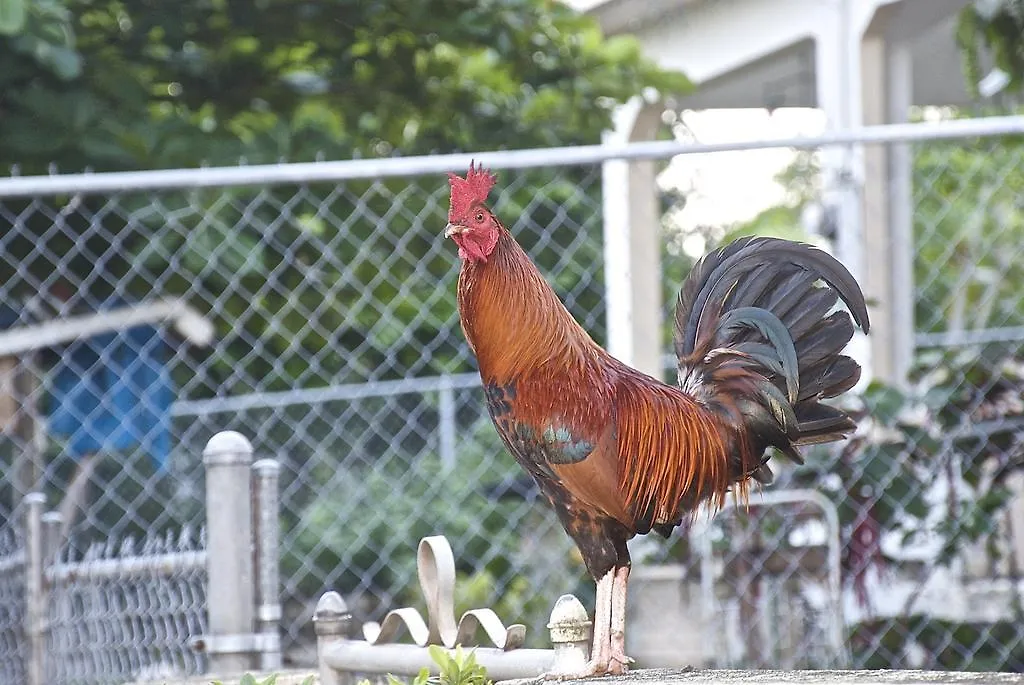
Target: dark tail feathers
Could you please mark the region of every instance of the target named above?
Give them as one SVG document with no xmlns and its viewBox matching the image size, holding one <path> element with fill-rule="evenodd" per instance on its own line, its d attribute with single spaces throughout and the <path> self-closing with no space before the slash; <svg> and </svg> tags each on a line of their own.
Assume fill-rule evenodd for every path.
<svg viewBox="0 0 1024 685">
<path fill-rule="evenodd" d="M 856 424 L 845 413 L 820 401 L 846 392 L 859 381 L 861 368 L 853 359 L 840 353 L 854 334 L 854 320 L 866 333 L 870 328 L 863 292 L 847 269 L 827 253 L 806 244 L 772 238 L 741 238 L 705 256 L 696 264 L 680 291 L 675 313 L 675 351 L 679 360 L 679 385 L 734 426 L 746 445 L 738 444 L 733 465 L 736 479 L 752 478 L 769 483 L 772 477 L 764 452 L 771 445 L 802 464 L 796 446 L 838 440 L 853 430 Z M 850 312 L 834 309 L 840 297 Z"/>
</svg>

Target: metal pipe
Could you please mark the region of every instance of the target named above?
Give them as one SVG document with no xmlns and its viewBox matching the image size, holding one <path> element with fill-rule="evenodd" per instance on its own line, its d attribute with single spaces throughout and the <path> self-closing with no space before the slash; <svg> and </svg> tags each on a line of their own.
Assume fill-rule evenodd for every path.
<svg viewBox="0 0 1024 685">
<path fill-rule="evenodd" d="M 677 155 L 779 148 L 813 149 L 825 146 L 921 141 L 1024 133 L 1024 114 L 935 122 L 905 123 L 860 127 L 826 133 L 820 136 L 746 140 L 713 144 L 696 144 L 673 141 L 657 141 L 505 151 L 490 151 L 462 154 L 226 167 L 160 170 L 137 172 L 85 173 L 0 179 L 0 198 L 63 194 L 91 194 L 162 189 L 311 183 L 423 175 L 465 170 L 471 160 L 482 161 L 493 169 L 512 169 L 597 164 L 613 159 L 661 159 Z"/>
<path fill-rule="evenodd" d="M 977 344 L 985 344 L 999 342 L 1014 342 L 1024 340 L 1024 326 L 1008 327 L 989 328 L 974 330 L 964 330 L 929 333 L 917 333 L 914 337 L 914 344 L 918 347 L 950 347 Z"/>
<path fill-rule="evenodd" d="M 25 569 L 26 603 L 25 629 L 28 645 L 28 653 L 27 676 L 29 685 L 44 685 L 46 681 L 45 667 L 47 599 L 45 594 L 44 571 L 44 549 L 42 516 L 46 501 L 43 493 L 31 492 L 24 499 L 26 506 L 26 565 Z"/>
<path fill-rule="evenodd" d="M 279 561 L 280 557 L 279 494 L 279 479 L 281 468 L 280 463 L 272 459 L 261 459 L 252 465 L 256 481 L 256 512 L 254 537 L 256 553 L 256 632 L 262 634 L 265 648 L 260 655 L 260 667 L 266 671 L 279 669 L 282 664 L 279 628 L 282 612 L 280 601 L 280 578 Z"/>
<path fill-rule="evenodd" d="M 392 644 L 372 645 L 364 641 L 354 640 L 340 640 L 321 647 L 320 662 L 335 671 L 379 673 L 388 673 L 398 676 L 415 676 L 424 668 L 428 668 L 433 676 L 439 673 L 438 666 L 430 657 L 430 648 L 407 644 Z M 495 681 L 512 679 L 537 677 L 547 672 L 554 665 L 555 653 L 551 649 L 518 649 L 507 651 L 495 648 L 472 647 L 477 663 L 486 669 L 489 677 Z"/>
<path fill-rule="evenodd" d="M 45 566 L 52 567 L 58 562 L 61 544 L 61 532 L 63 524 L 63 517 L 61 513 L 57 511 L 49 511 L 42 515 L 41 521 L 43 529 L 44 559 Z"/>
<path fill-rule="evenodd" d="M 332 401 L 350 401 L 365 398 L 440 391 L 447 384 L 452 390 L 478 387 L 482 384 L 478 373 L 462 373 L 443 376 L 345 384 L 321 388 L 264 393 L 254 393 L 229 397 L 177 402 L 172 405 L 171 414 L 175 416 L 197 416 L 215 413 L 238 412 L 256 408 L 277 408 L 303 404 L 314 404 Z"/>
<path fill-rule="evenodd" d="M 21 569 L 26 565 L 27 559 L 24 551 L 20 550 L 6 556 L 0 557 L 0 575 L 6 575 Z"/>
<path fill-rule="evenodd" d="M 454 386 L 450 374 L 440 376 L 438 389 L 439 397 L 439 450 L 442 467 L 445 473 L 451 473 L 454 469 L 457 461 L 456 434 L 456 407 Z"/>
<path fill-rule="evenodd" d="M 214 334 L 213 324 L 196 310 L 181 300 L 172 299 L 138 304 L 105 311 L 60 319 L 56 319 L 35 325 L 12 328 L 0 333 L 0 357 L 28 352 L 112 331 L 124 330 L 140 325 L 157 323 L 166 320 L 172 321 L 180 333 L 193 344 L 204 346 L 212 342 Z M 0 179 L 0 188 L 6 182 Z"/>
<path fill-rule="evenodd" d="M 191 551 L 108 559 L 58 563 L 46 569 L 45 576 L 50 583 L 108 579 L 135 578 L 149 576 L 164 576 L 176 573 L 200 571 L 205 568 L 207 560 L 207 551 Z"/>
</svg>

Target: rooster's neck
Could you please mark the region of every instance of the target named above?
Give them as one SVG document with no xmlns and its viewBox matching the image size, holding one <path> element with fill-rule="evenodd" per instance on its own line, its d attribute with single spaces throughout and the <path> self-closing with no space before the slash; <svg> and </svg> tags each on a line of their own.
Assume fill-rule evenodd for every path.
<svg viewBox="0 0 1024 685">
<path fill-rule="evenodd" d="M 552 366 L 567 367 L 579 365 L 600 352 L 600 348 L 571 316 L 525 252 L 503 227 L 497 245 L 485 262 L 464 261 L 459 279 L 458 300 L 461 323 L 466 336 L 477 358 L 482 377 L 486 380 L 511 378 Z"/>
</svg>

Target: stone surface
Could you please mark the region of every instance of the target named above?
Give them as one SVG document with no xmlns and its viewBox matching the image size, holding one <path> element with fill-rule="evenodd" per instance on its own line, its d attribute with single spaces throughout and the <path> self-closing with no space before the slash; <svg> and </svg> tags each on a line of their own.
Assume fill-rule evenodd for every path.
<svg viewBox="0 0 1024 685">
<path fill-rule="evenodd" d="M 751 671 L 747 670 L 650 669 L 634 671 L 623 677 L 609 677 L 567 682 L 574 682 L 584 685 L 613 683 L 655 685 L 812 685 L 818 684 L 861 685 L 956 685 L 960 684 L 985 685 L 1024 684 L 1024 674 L 1001 673 L 947 672 L 902 670 L 874 671 L 787 671 L 769 670 Z"/>
</svg>

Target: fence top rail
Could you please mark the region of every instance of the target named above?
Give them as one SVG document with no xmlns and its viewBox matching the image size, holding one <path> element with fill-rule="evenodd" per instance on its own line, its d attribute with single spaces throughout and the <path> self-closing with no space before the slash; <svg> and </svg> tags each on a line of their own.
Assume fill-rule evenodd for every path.
<svg viewBox="0 0 1024 685">
<path fill-rule="evenodd" d="M 22 570 L 26 564 L 26 556 L 23 550 L 19 550 L 4 556 L 0 556 L 0 576 Z"/>
<path fill-rule="evenodd" d="M 44 573 L 50 582 L 65 582 L 137 578 L 155 576 L 170 576 L 180 573 L 200 572 L 206 569 L 207 555 L 205 550 L 196 550 L 104 559 L 88 560 L 73 562 L 62 562 L 48 567 Z"/>
<path fill-rule="evenodd" d="M 679 155 L 777 148 L 811 149 L 825 146 L 894 143 L 1014 134 L 1024 133 L 1024 114 L 945 121 L 880 125 L 828 132 L 820 136 L 758 139 L 709 144 L 657 141 L 441 155 L 241 166 L 96 173 L 82 173 L 0 178 L 0 198 L 73 194 L 91 194 L 146 190 L 261 185 L 298 184 L 434 174 L 464 170 L 473 159 L 493 169 L 515 169 L 592 164 L 613 160 L 659 159 Z"/>
<path fill-rule="evenodd" d="M 369 398 L 473 388 L 482 385 L 479 375 L 475 372 L 450 375 L 344 384 L 325 387 L 273 392 L 258 392 L 241 395 L 194 400 L 179 400 L 172 405 L 171 412 L 173 416 L 200 416 L 211 414 L 270 408 L 277 408 L 299 405 L 317 404 L 336 401 L 352 401 Z"/>
</svg>

